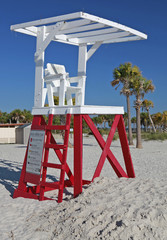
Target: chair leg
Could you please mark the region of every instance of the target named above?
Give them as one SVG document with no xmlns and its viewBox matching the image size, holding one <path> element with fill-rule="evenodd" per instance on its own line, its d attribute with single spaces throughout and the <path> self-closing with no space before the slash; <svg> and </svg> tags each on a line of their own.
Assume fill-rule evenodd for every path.
<svg viewBox="0 0 167 240">
<path fill-rule="evenodd" d="M 47 93 L 48 97 L 48 102 L 50 107 L 54 106 L 54 101 L 53 94 L 53 90 L 51 84 L 47 84 L 47 89 L 48 95 Z"/>
<path fill-rule="evenodd" d="M 64 106 L 65 104 L 65 89 L 66 91 L 65 87 L 66 88 L 65 84 L 65 80 L 63 77 L 61 80 L 60 78 L 60 82 L 59 97 L 59 106 Z"/>
<path fill-rule="evenodd" d="M 68 105 L 72 106 L 73 105 L 72 98 L 71 94 L 67 92 L 66 91 L 67 104 Z"/>
</svg>

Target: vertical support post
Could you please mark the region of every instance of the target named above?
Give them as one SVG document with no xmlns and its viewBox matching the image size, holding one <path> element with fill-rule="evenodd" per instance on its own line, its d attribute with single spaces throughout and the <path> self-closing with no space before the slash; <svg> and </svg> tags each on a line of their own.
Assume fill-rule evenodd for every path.
<svg viewBox="0 0 167 240">
<path fill-rule="evenodd" d="M 65 104 L 65 89 L 66 91 L 65 87 L 66 89 L 65 82 L 66 80 L 64 75 L 60 77 L 60 83 L 59 98 L 59 106 L 64 106 Z"/>
<path fill-rule="evenodd" d="M 120 119 L 118 125 L 118 131 L 121 144 L 123 154 L 126 168 L 127 172 L 129 178 L 135 178 L 135 174 L 134 170 L 131 156 L 129 147 L 126 133 L 123 117 L 124 116 L 120 115 Z"/>
<path fill-rule="evenodd" d="M 78 76 L 85 76 L 85 77 L 81 83 L 81 81 L 79 82 L 78 87 L 81 87 L 83 91 L 82 90 L 82 94 L 77 94 L 76 99 L 76 106 L 77 104 L 82 105 L 84 105 L 85 97 L 85 89 L 86 75 L 86 71 L 87 55 L 87 45 L 85 44 L 83 44 L 79 46 L 78 63 Z"/>
<path fill-rule="evenodd" d="M 44 59 L 44 52 L 34 61 L 36 62 L 35 71 L 35 87 L 34 102 L 34 106 L 37 107 L 43 107 L 44 105 L 45 96 L 44 91 L 44 81 L 43 77 Z M 42 44 L 45 38 L 45 25 L 44 27 L 40 27 L 37 32 L 37 39 L 36 52 L 38 52 L 41 47 Z"/>
<path fill-rule="evenodd" d="M 82 115 L 80 114 L 75 114 L 74 117 L 74 197 L 78 196 L 81 192 L 82 194 L 82 153 L 83 149 L 82 140 Z"/>
<path fill-rule="evenodd" d="M 41 201 L 44 200 L 44 196 L 45 188 L 46 187 L 42 186 L 40 188 L 39 200 Z M 47 167 L 43 166 L 42 182 L 42 183 L 46 181 Z M 49 148 L 45 148 L 44 162 L 46 163 L 48 162 L 49 152 Z M 47 137 L 46 142 L 46 144 L 49 144 L 51 139 L 51 131 L 48 130 L 46 133 Z M 51 126 L 53 121 L 53 114 L 49 114 L 48 122 L 48 126 Z"/>
</svg>

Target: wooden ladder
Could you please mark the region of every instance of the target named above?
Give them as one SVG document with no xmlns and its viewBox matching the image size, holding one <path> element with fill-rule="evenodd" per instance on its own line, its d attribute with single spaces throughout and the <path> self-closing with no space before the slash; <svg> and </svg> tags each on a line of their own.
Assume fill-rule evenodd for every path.
<svg viewBox="0 0 167 240">
<path fill-rule="evenodd" d="M 62 202 L 63 196 L 63 191 L 65 187 L 69 187 L 74 185 L 74 177 L 67 163 L 67 156 L 70 127 L 71 115 L 69 114 L 66 115 L 66 125 L 53 125 L 53 116 L 51 113 L 48 118 L 48 123 L 47 125 L 42 115 L 38 115 L 34 116 L 32 124 L 31 130 L 39 130 L 45 131 L 45 136 L 43 152 L 44 156 L 41 165 L 41 170 L 40 175 L 33 174 L 26 171 L 27 158 L 29 149 L 28 146 L 26 152 L 22 170 L 19 182 L 18 188 L 14 192 L 13 198 L 22 197 L 36 199 L 41 200 L 39 201 L 46 200 L 53 200 L 45 196 L 44 197 L 44 193 L 51 190 L 58 189 L 58 203 Z M 60 177 L 59 181 L 55 182 L 46 182 L 47 174 L 47 169 L 49 168 L 60 169 Z M 64 140 L 64 144 L 57 144 L 57 143 L 52 134 L 52 130 L 65 130 Z M 49 158 L 49 152 L 50 148 L 54 150 L 61 164 L 51 163 L 48 162 Z M 27 186 L 27 183 L 36 184 L 32 186 Z M 69 179 L 65 181 L 65 172 Z"/>
<path fill-rule="evenodd" d="M 42 166 L 43 166 L 42 171 L 42 180 L 40 183 L 40 188 L 39 199 L 40 201 L 44 200 L 44 193 L 46 188 L 58 189 L 58 203 L 62 202 L 64 186 L 64 182 L 66 166 L 67 155 L 70 127 L 71 114 L 67 114 L 66 121 L 66 125 L 52 125 L 53 123 L 53 116 L 51 113 L 49 116 L 48 123 L 46 129 L 46 142 L 44 146 L 45 151 L 44 156 L 44 160 Z M 47 168 L 51 168 L 60 169 L 60 178 L 59 182 L 49 183 L 51 182 L 46 182 Z M 52 163 L 48 163 L 49 151 L 50 149 L 59 150 L 63 149 L 61 163 L 59 164 Z M 64 144 L 58 144 L 54 141 L 52 137 L 51 130 L 63 130 L 65 131 L 64 140 Z"/>
</svg>

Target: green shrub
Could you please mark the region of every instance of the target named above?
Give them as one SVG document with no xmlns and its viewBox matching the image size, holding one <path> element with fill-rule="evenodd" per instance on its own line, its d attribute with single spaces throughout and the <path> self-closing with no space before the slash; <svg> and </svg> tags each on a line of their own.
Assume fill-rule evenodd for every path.
<svg viewBox="0 0 167 240">
<path fill-rule="evenodd" d="M 142 133 L 142 138 L 147 141 L 150 140 L 158 140 L 162 141 L 167 140 L 167 133 L 144 133 L 143 135 Z"/>
</svg>

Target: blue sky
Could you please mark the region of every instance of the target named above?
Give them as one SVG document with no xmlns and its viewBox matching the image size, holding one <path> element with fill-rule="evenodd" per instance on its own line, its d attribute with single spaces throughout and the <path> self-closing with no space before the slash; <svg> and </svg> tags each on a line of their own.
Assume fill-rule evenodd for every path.
<svg viewBox="0 0 167 240">
<path fill-rule="evenodd" d="M 110 83 L 113 79 L 113 69 L 123 63 L 130 62 L 140 68 L 144 77 L 152 80 L 156 88 L 154 93 L 147 94 L 146 97 L 154 102 L 154 107 L 150 113 L 167 110 L 167 78 L 166 74 L 167 66 L 167 13 L 167 1 L 163 0 L 125 0 L 81 0 L 65 0 L 61 1 L 53 0 L 19 0 L 15 1 L 11 0 L 1 1 L 0 16 L 0 26 L 1 30 L 0 49 L 0 110 L 8 112 L 17 108 L 31 110 L 33 106 L 34 96 L 34 81 L 35 69 L 34 56 L 36 43 L 36 39 L 30 36 L 10 31 L 10 25 L 76 12 L 83 11 L 101 17 L 123 24 L 145 33 L 148 34 L 148 40 L 123 43 L 109 44 L 101 46 L 88 62 L 87 69 L 86 98 L 86 104 L 92 105 L 125 106 L 126 111 L 126 101 L 124 96 L 120 96 L 119 89 L 116 91 L 111 87 Z M 77 73 L 77 47 L 54 42 L 50 44 L 46 52 L 46 62 L 53 62 L 65 65 L 68 72 L 74 77 Z M 134 97 L 131 97 L 131 105 L 133 106 Z M 135 115 L 135 111 L 132 106 L 132 115 Z"/>
</svg>

